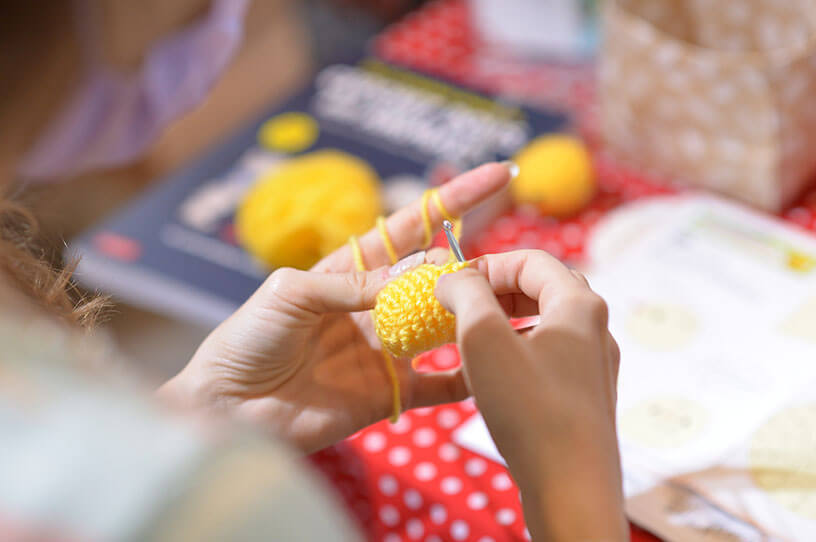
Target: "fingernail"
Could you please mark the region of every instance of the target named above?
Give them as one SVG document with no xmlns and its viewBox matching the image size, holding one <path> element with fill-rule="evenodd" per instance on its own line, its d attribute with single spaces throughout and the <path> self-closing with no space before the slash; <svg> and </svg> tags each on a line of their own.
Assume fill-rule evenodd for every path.
<svg viewBox="0 0 816 542">
<path fill-rule="evenodd" d="M 501 164 L 508 168 L 512 179 L 516 178 L 520 171 L 519 167 L 515 162 L 508 160 L 505 161 L 501 162 Z"/>
<path fill-rule="evenodd" d="M 425 261 L 426 251 L 420 251 L 404 258 L 389 268 L 388 275 L 391 277 L 396 277 L 424 263 Z"/>
</svg>

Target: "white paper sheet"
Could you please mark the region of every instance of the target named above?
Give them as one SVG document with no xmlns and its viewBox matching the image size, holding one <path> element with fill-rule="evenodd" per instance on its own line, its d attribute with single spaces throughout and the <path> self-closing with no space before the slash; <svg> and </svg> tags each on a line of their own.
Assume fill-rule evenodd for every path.
<svg viewBox="0 0 816 542">
<path fill-rule="evenodd" d="M 641 226 L 624 251 L 593 250 L 597 254 L 615 254 L 614 259 L 596 261 L 588 277 L 593 288 L 607 299 L 610 309 L 610 327 L 622 350 L 618 405 L 618 422 L 627 498 L 646 492 L 667 480 L 695 491 L 727 512 L 786 540 L 816 540 L 816 237 L 779 221 L 713 198 L 689 197 L 663 201 L 660 215 L 651 212 L 649 229 L 636 216 L 608 223 L 620 232 L 632 231 L 620 224 L 627 221 Z M 473 417 L 454 435 L 458 443 L 490 458 L 499 458 L 480 417 Z M 622 235 L 607 235 L 608 242 L 621 245 Z M 637 211 L 648 215 L 648 206 Z"/>
</svg>

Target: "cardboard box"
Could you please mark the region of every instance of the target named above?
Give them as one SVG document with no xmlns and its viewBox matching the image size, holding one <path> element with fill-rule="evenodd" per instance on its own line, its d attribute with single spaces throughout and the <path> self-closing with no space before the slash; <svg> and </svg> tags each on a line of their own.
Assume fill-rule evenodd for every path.
<svg viewBox="0 0 816 542">
<path fill-rule="evenodd" d="M 816 38 L 816 4 L 808 1 L 740 0 L 713 3 L 707 0 L 607 0 L 602 9 L 604 42 L 600 54 L 599 94 L 602 132 L 609 149 L 623 160 L 655 172 L 659 176 L 711 189 L 769 211 L 779 211 L 797 197 L 810 181 L 816 165 Z"/>
</svg>

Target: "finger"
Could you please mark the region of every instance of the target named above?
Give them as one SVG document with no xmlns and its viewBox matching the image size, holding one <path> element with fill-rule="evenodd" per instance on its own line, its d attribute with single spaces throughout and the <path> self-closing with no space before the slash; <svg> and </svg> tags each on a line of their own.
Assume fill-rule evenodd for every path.
<svg viewBox="0 0 816 542">
<path fill-rule="evenodd" d="M 501 295 L 497 297 L 499 303 L 507 316 L 512 317 L 521 317 L 534 316 L 539 314 L 537 300 L 531 299 L 524 294 L 514 293 Z"/>
<path fill-rule="evenodd" d="M 432 263 L 436 265 L 441 265 L 447 262 L 450 254 L 444 249 L 437 247 L 429 250 L 416 252 L 403 258 L 398 262 L 389 268 L 389 275 L 392 277 L 397 277 L 416 268 L 420 265 L 427 263 Z"/>
<path fill-rule="evenodd" d="M 613 383 L 617 384 L 620 364 L 620 349 L 618 344 L 611 333 L 607 330 L 607 345 L 609 352 L 609 358 L 612 365 Z"/>
<path fill-rule="evenodd" d="M 571 291 L 587 289 L 586 285 L 559 261 L 544 251 L 536 250 L 521 250 L 512 252 L 486 255 L 476 259 L 471 265 L 485 275 L 494 292 L 498 295 L 521 293 L 537 302 L 539 314 L 544 315 L 550 300 L 556 297 L 568 295 Z"/>
<path fill-rule="evenodd" d="M 490 163 L 464 173 L 440 187 L 439 196 L 446 210 L 453 216 L 461 216 L 469 210 L 496 193 L 510 182 L 511 176 L 509 167 L 499 163 Z M 400 257 L 422 247 L 425 239 L 423 220 L 422 200 L 420 199 L 390 216 L 386 221 L 385 226 L 397 254 Z M 377 228 L 373 228 L 358 240 L 366 263 L 370 268 L 391 263 Z M 322 260 L 313 269 L 317 271 L 341 271 L 353 268 L 353 259 L 350 247 L 344 245 Z M 429 217 L 434 230 L 439 228 L 443 218 L 432 201 L 428 206 Z"/>
<path fill-rule="evenodd" d="M 465 269 L 459 272 L 442 275 L 438 281 L 435 290 L 436 297 L 445 308 L 456 315 L 457 340 L 464 349 L 484 343 L 486 338 L 491 352 L 495 350 L 496 344 L 500 345 L 499 349 L 506 349 L 516 338 L 501 306 L 484 276 L 474 269 Z"/>
<path fill-rule="evenodd" d="M 571 272 L 574 276 L 584 284 L 587 288 L 591 288 L 591 287 L 588 280 L 584 274 L 576 270 L 572 269 Z"/>
<path fill-rule="evenodd" d="M 338 273 L 319 273 L 288 268 L 281 268 L 272 273 L 253 298 L 258 297 L 255 301 L 264 305 L 295 312 L 307 312 L 317 314 L 363 311 L 374 307 L 377 295 L 390 279 L 388 268 L 384 267 L 375 271 Z"/>
<path fill-rule="evenodd" d="M 425 261 L 427 263 L 431 263 L 437 265 L 443 265 L 447 263 L 450 259 L 450 251 L 446 249 L 438 247 L 436 247 L 427 251 Z"/>
<path fill-rule="evenodd" d="M 406 408 L 414 408 L 432 406 L 464 400 L 470 395 L 462 369 L 458 368 L 451 371 L 424 373 L 418 373 L 414 375 L 412 393 L 410 397 L 410 404 Z"/>
<path fill-rule="evenodd" d="M 403 258 L 398 262 L 389 268 L 389 275 L 393 277 L 399 276 L 425 263 L 427 255 L 425 251 L 419 251 Z"/>
</svg>

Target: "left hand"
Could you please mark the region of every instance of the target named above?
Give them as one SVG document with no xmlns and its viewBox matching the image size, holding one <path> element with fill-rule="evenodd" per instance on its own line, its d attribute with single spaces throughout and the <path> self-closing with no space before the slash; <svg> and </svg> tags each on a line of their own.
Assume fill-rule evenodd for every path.
<svg viewBox="0 0 816 542">
<path fill-rule="evenodd" d="M 367 267 L 376 271 L 356 272 L 348 244 L 323 259 L 310 272 L 285 269 L 276 270 L 244 305 L 207 337 L 186 367 L 158 391 L 160 397 L 178 405 L 224 411 L 263 426 L 307 452 L 324 448 L 392 414 L 392 387 L 369 313 L 363 311 L 373 308 L 376 295 L 388 279 L 387 265 L 389 260 L 378 231 L 374 229 L 358 239 Z M 439 373 L 415 373 L 408 358 L 393 360 L 400 381 L 402 410 L 464 399 L 468 393 L 461 370 Z M 440 188 L 441 201 L 449 212 L 458 217 L 502 188 L 511 180 L 508 168 L 501 164 L 488 164 L 457 177 Z M 420 200 L 389 217 L 385 224 L 399 258 L 418 250 L 424 240 Z M 430 205 L 430 217 L 435 231 L 443 221 L 434 205 Z"/>
</svg>

